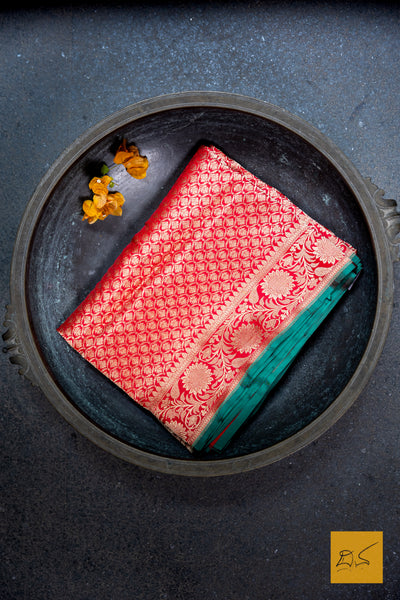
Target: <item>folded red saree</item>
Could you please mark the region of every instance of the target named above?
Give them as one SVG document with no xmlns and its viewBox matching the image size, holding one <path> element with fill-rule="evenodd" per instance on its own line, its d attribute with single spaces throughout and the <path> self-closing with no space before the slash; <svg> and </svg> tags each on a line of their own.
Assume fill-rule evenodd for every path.
<svg viewBox="0 0 400 600">
<path fill-rule="evenodd" d="M 291 363 L 306 341 L 354 280 L 361 268 L 355 249 L 304 213 L 279 191 L 261 181 L 215 147 L 202 146 L 193 157 L 159 207 L 87 297 L 57 330 L 69 344 L 138 403 L 153 414 L 175 436 L 191 450 L 221 449 L 261 403 Z"/>
</svg>

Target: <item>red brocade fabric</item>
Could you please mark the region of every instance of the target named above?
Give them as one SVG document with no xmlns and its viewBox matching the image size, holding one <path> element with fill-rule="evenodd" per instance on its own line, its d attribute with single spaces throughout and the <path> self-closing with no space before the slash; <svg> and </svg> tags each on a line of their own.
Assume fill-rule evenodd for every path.
<svg viewBox="0 0 400 600">
<path fill-rule="evenodd" d="M 280 192 L 264 183 L 216 148 L 203 146 L 195 154 L 159 207 L 88 296 L 58 330 L 72 347 L 136 401 L 151 412 L 184 444 L 190 448 L 246 372 L 267 346 L 334 278 L 356 250 L 305 214 Z"/>
</svg>

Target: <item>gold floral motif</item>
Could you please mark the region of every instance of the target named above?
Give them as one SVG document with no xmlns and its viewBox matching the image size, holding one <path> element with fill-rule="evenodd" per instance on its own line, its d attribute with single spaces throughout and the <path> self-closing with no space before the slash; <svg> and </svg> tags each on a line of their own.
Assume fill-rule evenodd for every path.
<svg viewBox="0 0 400 600">
<path fill-rule="evenodd" d="M 262 333 L 260 329 L 255 323 L 250 323 L 241 325 L 234 333 L 232 339 L 233 346 L 240 352 L 244 353 L 248 353 L 257 348 L 260 344 L 262 340 Z"/>
<path fill-rule="evenodd" d="M 209 386 L 211 382 L 211 372 L 207 366 L 200 363 L 196 363 L 191 365 L 190 365 L 183 375 L 182 378 L 182 382 L 184 386 L 189 392 L 196 393 L 202 392 L 206 390 Z"/>
<path fill-rule="evenodd" d="M 271 297 L 275 299 L 280 299 L 287 295 L 293 288 L 294 283 L 291 275 L 285 271 L 281 270 L 277 270 L 268 274 L 261 283 L 262 290 L 266 295 Z"/>
<path fill-rule="evenodd" d="M 316 241 L 315 248 L 315 254 L 322 262 L 330 264 L 334 263 L 343 256 L 342 250 L 333 240 L 324 237 Z"/>
</svg>

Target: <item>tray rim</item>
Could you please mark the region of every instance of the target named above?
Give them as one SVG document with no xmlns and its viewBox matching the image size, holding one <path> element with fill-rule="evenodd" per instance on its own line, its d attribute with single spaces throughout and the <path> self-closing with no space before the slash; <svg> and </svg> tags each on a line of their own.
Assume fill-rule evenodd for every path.
<svg viewBox="0 0 400 600">
<path fill-rule="evenodd" d="M 372 194 L 371 186 L 338 147 L 320 131 L 305 120 L 273 104 L 244 95 L 213 91 L 188 91 L 158 96 L 129 105 L 103 119 L 79 136 L 55 161 L 40 181 L 26 207 L 16 236 L 10 274 L 10 303 L 8 320 L 13 331 L 13 345 L 20 360 L 14 360 L 23 366 L 22 373 L 34 384 L 40 387 L 52 405 L 74 429 L 104 450 L 126 461 L 148 469 L 171 474 L 193 476 L 209 476 L 230 475 L 262 467 L 287 457 L 314 441 L 337 422 L 360 395 L 375 367 L 385 343 L 391 319 L 394 289 L 392 255 L 383 220 Z M 222 108 L 246 112 L 274 122 L 298 135 L 325 157 L 339 173 L 351 190 L 363 214 L 370 234 L 377 267 L 378 290 L 375 317 L 368 343 L 360 363 L 345 387 L 336 399 L 314 420 L 295 434 L 270 447 L 243 456 L 213 460 L 191 460 L 171 458 L 138 449 L 113 437 L 91 421 L 67 400 L 42 361 L 30 323 L 25 297 L 26 275 L 31 237 L 41 212 L 53 188 L 80 156 L 102 138 L 128 123 L 152 114 L 185 107 Z"/>
</svg>

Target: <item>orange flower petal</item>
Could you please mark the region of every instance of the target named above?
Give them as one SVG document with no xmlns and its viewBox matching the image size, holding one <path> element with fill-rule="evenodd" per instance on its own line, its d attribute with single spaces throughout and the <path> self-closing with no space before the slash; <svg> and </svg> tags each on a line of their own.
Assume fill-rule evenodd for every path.
<svg viewBox="0 0 400 600">
<path fill-rule="evenodd" d="M 124 138 L 118 149 L 115 155 L 114 159 L 114 163 L 118 164 L 122 164 L 125 160 L 131 156 L 130 152 L 127 148 L 126 145 L 126 141 Z"/>
<path fill-rule="evenodd" d="M 140 156 L 138 148 L 134 145 L 130 145 L 128 148 L 128 150 L 132 156 Z"/>
<path fill-rule="evenodd" d="M 148 159 L 140 155 L 138 149 L 135 145 L 131 145 L 127 148 L 125 138 L 118 149 L 114 158 L 114 162 L 117 164 L 123 164 L 131 176 L 138 179 L 143 179 L 146 175 L 146 171 L 148 167 Z"/>
<path fill-rule="evenodd" d="M 138 167 L 140 168 L 134 167 L 133 168 L 127 169 L 128 173 L 133 177 L 137 179 L 142 179 L 146 177 L 146 168 Z"/>
<path fill-rule="evenodd" d="M 107 186 L 111 183 L 113 179 L 112 177 L 108 175 L 105 175 L 101 177 L 101 179 L 104 185 Z"/>
<path fill-rule="evenodd" d="M 129 151 L 119 150 L 118 150 L 113 160 L 114 160 L 114 163 L 119 164 L 123 164 L 127 159 L 128 161 L 130 157 L 131 159 L 132 154 Z"/>
<path fill-rule="evenodd" d="M 99 220 L 103 220 L 109 215 L 122 216 L 122 208 L 121 208 L 125 201 L 124 196 L 119 192 L 109 192 L 108 185 L 112 180 L 112 176 L 104 175 L 105 176 L 92 178 L 89 184 L 90 189 L 93 191 L 93 199 L 84 201 L 82 206 L 84 214 L 82 221 L 88 219 L 89 225 Z"/>
<path fill-rule="evenodd" d="M 96 207 L 96 208 L 101 209 L 106 204 L 107 200 L 107 195 L 103 193 L 100 195 L 95 194 L 93 197 L 93 202 Z"/>
<path fill-rule="evenodd" d="M 113 178 L 107 175 L 105 175 L 100 178 L 100 177 L 93 177 L 89 183 L 89 187 L 93 192 L 95 194 L 99 195 L 103 194 L 107 194 L 107 188 L 112 179 Z"/>
<path fill-rule="evenodd" d="M 122 208 L 118 206 L 114 209 L 114 210 L 109 213 L 113 215 L 114 216 L 121 216 L 122 214 Z"/>
<path fill-rule="evenodd" d="M 108 214 L 112 213 L 112 211 L 118 207 L 117 201 L 109 200 L 104 208 L 104 212 L 108 213 Z"/>
<path fill-rule="evenodd" d="M 124 205 L 125 199 L 121 192 L 116 192 L 112 194 L 107 195 L 109 199 L 111 195 L 112 200 L 113 200 L 120 206 Z"/>
<path fill-rule="evenodd" d="M 136 156 L 131 156 L 128 160 L 124 162 L 124 166 L 128 169 L 134 167 L 142 167 L 147 168 L 148 164 L 148 161 L 146 157 Z"/>
<path fill-rule="evenodd" d="M 99 211 L 98 210 L 94 204 L 92 200 L 86 200 L 85 202 L 84 200 L 82 207 L 84 212 L 87 217 L 97 217 Z"/>
<path fill-rule="evenodd" d="M 122 214 L 122 209 L 119 205 L 116 200 L 112 200 L 107 203 L 107 204 L 105 208 L 105 212 L 108 214 L 115 216 L 121 216 Z"/>
</svg>

